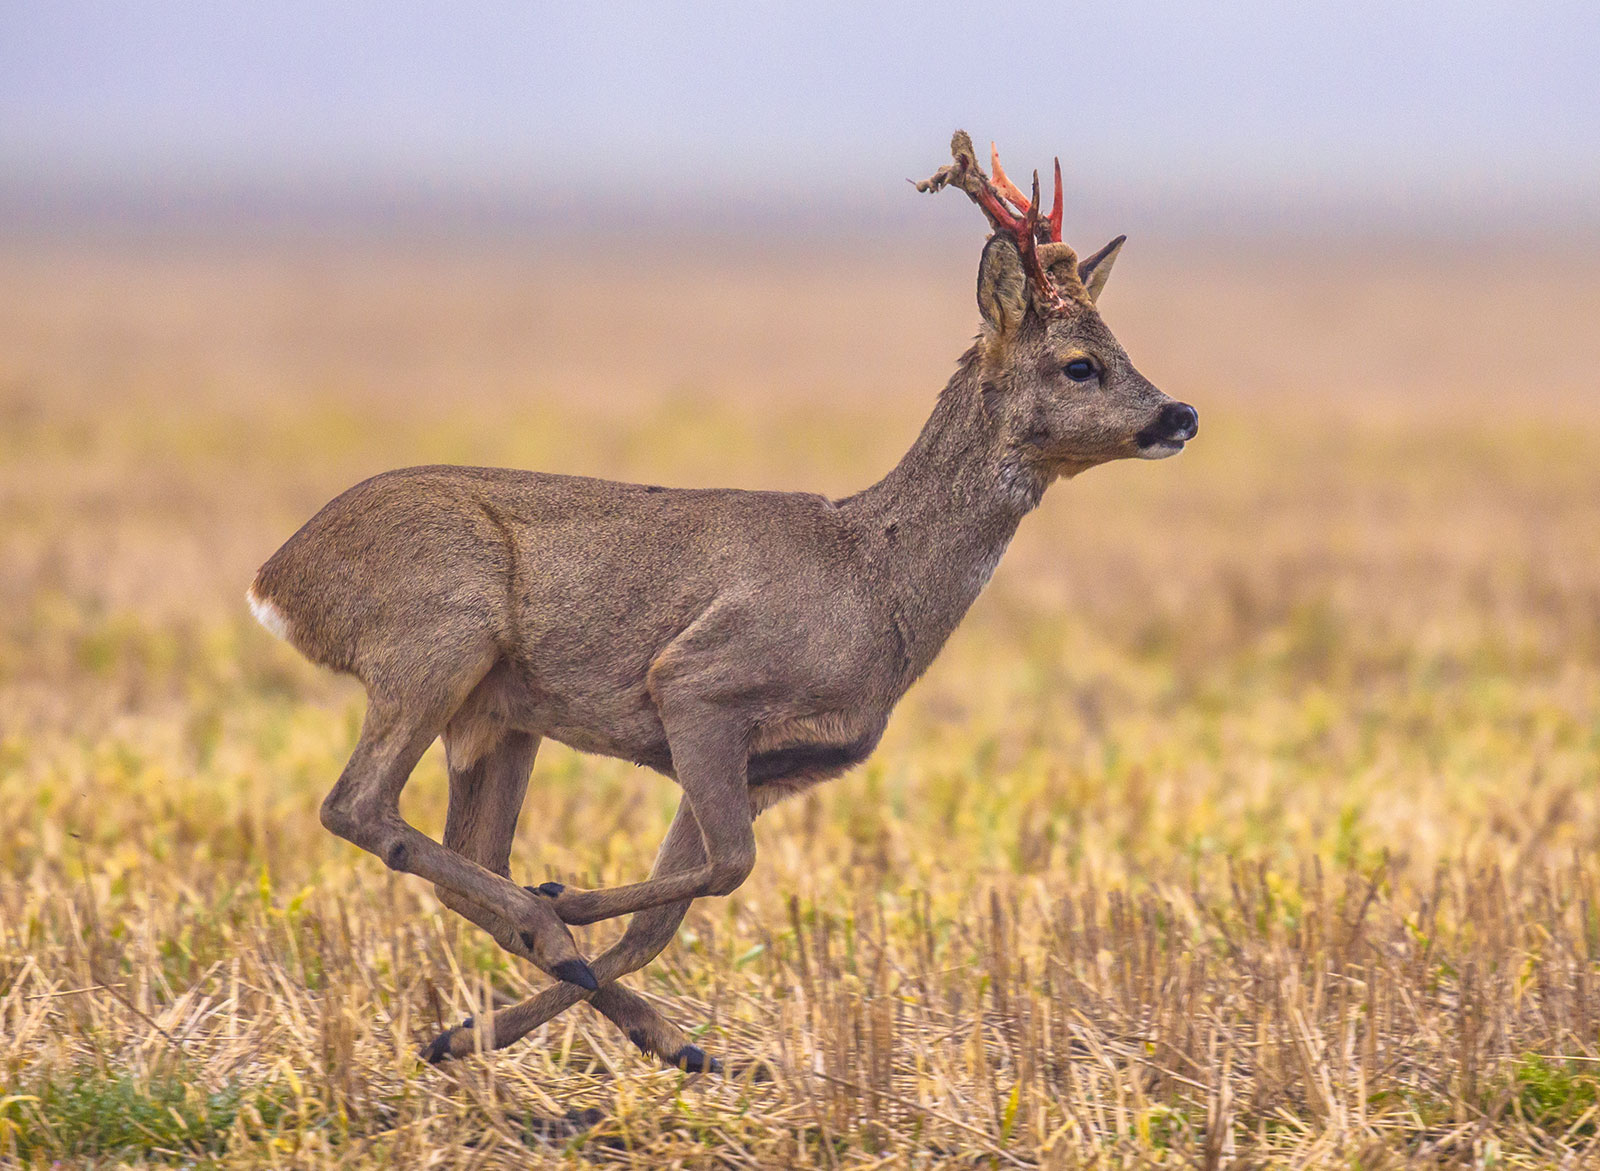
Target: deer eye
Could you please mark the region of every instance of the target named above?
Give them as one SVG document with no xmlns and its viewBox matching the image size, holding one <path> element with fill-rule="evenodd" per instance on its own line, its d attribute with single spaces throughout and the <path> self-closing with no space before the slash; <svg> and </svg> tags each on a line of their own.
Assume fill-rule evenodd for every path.
<svg viewBox="0 0 1600 1171">
<path fill-rule="evenodd" d="M 1064 372 L 1072 381 L 1085 382 L 1092 380 L 1096 375 L 1096 367 L 1090 360 L 1081 358 L 1068 362 L 1064 367 Z"/>
</svg>

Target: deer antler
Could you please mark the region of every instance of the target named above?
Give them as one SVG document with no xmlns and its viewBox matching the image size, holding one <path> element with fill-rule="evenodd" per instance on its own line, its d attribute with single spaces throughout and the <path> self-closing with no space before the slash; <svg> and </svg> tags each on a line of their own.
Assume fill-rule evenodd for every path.
<svg viewBox="0 0 1600 1171">
<path fill-rule="evenodd" d="M 1054 192 L 1052 209 L 1048 218 L 1040 226 L 1047 230 L 1039 232 L 1039 243 L 1062 243 L 1063 211 L 1063 187 L 1060 162 L 1058 156 L 1054 161 Z M 1005 173 L 1001 164 L 996 145 L 991 141 L 991 179 L 993 184 L 1013 205 L 1019 212 L 1026 212 L 1031 204 Z M 1037 195 L 1037 173 L 1034 174 L 1035 190 Z"/>
<path fill-rule="evenodd" d="M 1034 171 L 1031 198 L 1026 198 L 1002 169 L 996 147 L 991 143 L 991 177 L 984 174 L 978 163 L 970 138 L 964 131 L 956 131 L 951 146 L 954 163 L 941 168 L 928 180 L 914 184 L 920 192 L 935 192 L 950 184 L 963 189 L 985 214 L 996 232 L 1004 232 L 1015 243 L 1024 268 L 1042 302 L 1053 308 L 1066 308 L 1067 302 L 1039 258 L 1039 246 L 1062 242 L 1063 200 L 1060 160 L 1055 161 L 1053 206 L 1048 217 L 1041 218 L 1039 175 Z"/>
<path fill-rule="evenodd" d="M 1028 201 L 1006 174 L 1001 164 L 996 144 L 991 141 L 991 160 L 990 177 L 995 188 L 1010 201 L 1018 211 L 1025 212 L 1030 205 Z"/>
</svg>

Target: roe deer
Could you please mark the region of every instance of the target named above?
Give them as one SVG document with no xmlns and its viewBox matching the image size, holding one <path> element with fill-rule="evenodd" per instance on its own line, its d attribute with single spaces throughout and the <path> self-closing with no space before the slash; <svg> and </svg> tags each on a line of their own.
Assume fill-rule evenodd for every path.
<svg viewBox="0 0 1600 1171">
<path fill-rule="evenodd" d="M 1080 261 L 1063 241 L 1060 164 L 1051 213 L 1041 215 L 1037 172 L 1029 200 L 1006 177 L 995 154 L 986 177 L 964 132 L 955 133 L 951 163 L 918 188 L 958 187 L 977 203 L 994 229 L 982 253 L 976 291 L 983 324 L 910 451 L 882 481 L 844 500 L 803 493 L 667 489 L 515 470 L 433 466 L 391 471 L 353 487 L 325 507 L 264 564 L 248 594 L 258 619 L 316 663 L 357 676 L 370 698 L 358 745 L 320 810 L 324 826 L 398 870 L 431 880 L 444 903 L 559 980 L 535 997 L 495 1014 L 492 1031 L 467 1021 L 424 1048 L 432 1062 L 509 1044 L 583 998 L 648 1054 L 690 1071 L 722 1068 L 640 997 L 615 981 L 651 961 L 672 938 L 692 899 L 735 891 L 755 864 L 754 817 L 773 802 L 847 770 L 872 752 L 896 703 L 925 670 L 987 582 L 1020 521 L 1054 480 L 1120 457 L 1161 458 L 1177 453 L 1198 431 L 1195 409 L 1169 398 L 1137 372 L 1094 308 L 1124 237 Z M 606 889 L 518 885 L 508 876 L 512 839 L 541 737 L 645 765 L 678 781 L 684 795 L 648 881 Z M 402 821 L 397 799 L 424 750 L 442 734 L 451 785 L 442 845 Z M 566 926 L 634 913 L 618 944 L 587 965 Z"/>
</svg>

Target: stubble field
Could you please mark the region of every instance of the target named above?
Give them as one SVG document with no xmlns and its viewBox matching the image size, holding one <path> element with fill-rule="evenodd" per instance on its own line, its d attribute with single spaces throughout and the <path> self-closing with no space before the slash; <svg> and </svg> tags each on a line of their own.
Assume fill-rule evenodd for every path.
<svg viewBox="0 0 1600 1171">
<path fill-rule="evenodd" d="M 1579 1166 L 1600 1152 L 1600 551 L 1600 264 L 1535 247 L 1132 246 L 1102 302 L 1108 320 L 1152 380 L 1201 410 L 1200 438 L 1176 461 L 1110 466 L 1054 488 L 866 766 L 760 819 L 756 874 L 735 896 L 698 903 L 673 949 L 631 981 L 718 1056 L 764 1058 L 771 1081 L 662 1071 L 582 1005 L 504 1053 L 428 1069 L 415 1052 L 441 1028 L 543 981 L 409 880 L 323 831 L 316 810 L 353 743 L 363 701 L 354 683 L 317 672 L 251 622 L 241 596 L 256 566 L 326 499 L 367 474 L 413 462 L 503 464 L 660 482 L 851 491 L 883 474 L 910 442 L 976 323 L 970 288 L 977 251 L 652 245 L 623 258 L 530 244 L 9 242 L 0 287 L 0 1165 L 525 1166 L 572 1160 L 635 1166 Z M 645 874 L 677 800 L 668 780 L 545 744 L 512 860 L 521 881 L 631 882 Z M 435 747 L 405 794 L 408 817 L 438 834 L 446 779 Z M 616 934 L 613 923 L 580 934 L 590 955 Z"/>
</svg>

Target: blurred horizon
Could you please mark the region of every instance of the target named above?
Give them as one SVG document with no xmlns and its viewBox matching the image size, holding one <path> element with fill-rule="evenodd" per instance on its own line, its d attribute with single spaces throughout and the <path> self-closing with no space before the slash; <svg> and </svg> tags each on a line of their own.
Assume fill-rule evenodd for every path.
<svg viewBox="0 0 1600 1171">
<path fill-rule="evenodd" d="M 941 201 L 915 198 L 905 183 L 943 164 L 952 128 L 997 141 L 1016 175 L 1062 155 L 1073 215 L 1084 231 L 1154 234 L 1371 231 L 1429 236 L 1600 229 L 1600 92 L 1591 75 L 1600 46 L 1600 10 L 1574 3 L 1275 6 L 1243 2 L 1199 13 L 1171 3 L 1051 10 L 1011 18 L 950 5 L 751 7 L 698 3 L 665 12 L 638 3 L 591 8 L 384 6 L 365 0 L 328 7 L 297 1 L 268 7 L 20 5 L 0 45 L 0 209 L 13 229 L 312 226 L 541 232 L 655 230 L 747 233 L 779 224 L 804 237 L 851 229 L 941 234 L 970 224 Z"/>
</svg>

